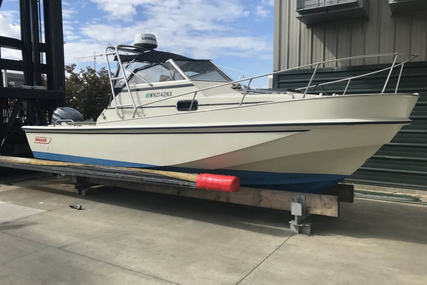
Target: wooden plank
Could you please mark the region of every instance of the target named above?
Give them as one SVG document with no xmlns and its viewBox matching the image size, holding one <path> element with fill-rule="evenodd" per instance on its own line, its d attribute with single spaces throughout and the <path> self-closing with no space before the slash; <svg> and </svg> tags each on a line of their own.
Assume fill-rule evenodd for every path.
<svg viewBox="0 0 427 285">
<path fill-rule="evenodd" d="M 0 167 L 4 167 L 28 170 L 49 173 L 71 176 L 93 178 L 101 179 L 105 181 L 110 180 L 120 183 L 124 181 L 139 184 L 149 184 L 172 185 L 176 186 L 176 185 L 189 188 L 196 188 L 196 183 L 159 175 L 155 174 L 136 172 L 129 170 L 113 170 L 100 167 L 70 166 L 56 166 L 34 165 L 18 163 L 11 163 L 0 161 Z"/>
<path fill-rule="evenodd" d="M 338 197 L 338 201 L 343 202 L 349 203 L 353 203 L 354 201 L 354 185 L 346 184 L 341 184 L 341 183 L 335 185 L 324 191 L 322 191 L 322 194 L 329 195 L 333 195 Z"/>
<path fill-rule="evenodd" d="M 106 181 L 101 179 L 87 178 L 89 183 L 99 184 L 121 188 L 134 189 L 134 190 L 151 192 L 193 198 L 236 204 L 290 211 L 292 202 L 295 197 L 301 195 L 305 195 L 307 206 L 307 212 L 311 214 L 334 217 L 339 217 L 339 204 L 338 197 L 333 195 L 315 194 L 281 191 L 266 189 L 244 187 L 238 192 L 231 193 L 214 191 L 210 191 L 163 185 L 144 185 L 126 182 L 112 181 Z"/>
<path fill-rule="evenodd" d="M 140 168 L 118 167 L 103 166 L 77 163 L 47 160 L 20 157 L 2 156 L 0 155 L 0 163 L 20 164 L 25 165 L 37 166 L 68 167 L 78 167 L 86 169 L 113 171 L 132 172 L 140 173 L 145 174 L 151 174 L 163 176 L 186 181 L 193 182 L 197 182 L 199 174 L 160 170 L 152 169 Z"/>
<path fill-rule="evenodd" d="M 142 174 L 155 175 L 162 176 L 185 181 L 196 183 L 199 174 L 172 171 L 168 171 L 152 169 L 142 168 L 120 167 L 105 166 L 68 162 L 58 161 L 38 159 L 21 157 L 5 156 L 0 155 L 0 163 L 7 165 L 24 165 L 33 167 L 36 171 L 38 167 L 52 167 L 53 170 L 56 167 L 62 167 L 63 171 L 67 171 L 67 169 L 78 169 L 98 171 L 111 172 L 118 172 L 134 174 Z"/>
<path fill-rule="evenodd" d="M 297 196 L 305 194 L 308 214 L 311 214 L 338 217 L 339 211 L 338 197 L 331 195 L 300 193 L 256 188 L 242 187 L 239 192 L 225 192 L 194 189 L 195 185 L 191 182 L 176 179 L 175 173 L 158 171 L 154 172 L 143 172 L 139 169 L 116 167 L 107 167 L 84 165 L 74 163 L 50 161 L 45 161 L 34 159 L 7 157 L 0 156 L 0 166 L 59 174 L 80 177 L 84 177 L 87 183 L 107 185 L 123 188 L 127 188 L 145 191 L 162 193 L 172 195 L 210 200 L 267 208 L 290 211 L 293 199 Z"/>
</svg>

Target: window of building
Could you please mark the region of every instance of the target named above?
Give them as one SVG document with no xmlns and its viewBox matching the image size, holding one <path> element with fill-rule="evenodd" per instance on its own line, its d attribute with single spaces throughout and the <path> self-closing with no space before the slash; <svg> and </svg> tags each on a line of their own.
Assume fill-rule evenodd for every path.
<svg viewBox="0 0 427 285">
<path fill-rule="evenodd" d="M 303 22 L 308 25 L 324 22 L 335 21 L 340 20 L 344 18 L 352 18 L 367 17 L 368 13 L 366 8 L 367 0 L 297 0 L 297 6 L 298 18 Z"/>
<path fill-rule="evenodd" d="M 358 6 L 360 1 L 358 0 L 298 0 L 297 3 L 297 11 L 300 13 L 308 12 L 311 10 L 315 9 L 319 10 L 332 9 L 353 6 Z"/>
<path fill-rule="evenodd" d="M 425 0 L 389 0 L 389 3 L 393 14 L 404 13 L 410 11 L 423 9 L 427 9 L 427 1 Z"/>
</svg>

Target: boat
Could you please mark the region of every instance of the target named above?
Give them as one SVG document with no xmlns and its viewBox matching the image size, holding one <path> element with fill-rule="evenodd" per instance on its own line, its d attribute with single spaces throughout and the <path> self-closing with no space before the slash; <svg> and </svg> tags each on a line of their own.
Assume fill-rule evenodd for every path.
<svg viewBox="0 0 427 285">
<path fill-rule="evenodd" d="M 49 126 L 23 126 L 34 158 L 110 166 L 148 168 L 194 173 L 213 173 L 238 176 L 243 186 L 312 193 L 319 193 L 351 175 L 382 146 L 391 141 L 401 128 L 411 122 L 409 116 L 418 99 L 418 94 L 399 93 L 398 88 L 403 67 L 410 58 L 399 63 L 397 54 L 392 54 L 394 61 L 390 66 L 377 71 L 320 84 L 313 84 L 318 68 L 326 64 L 383 55 L 376 55 L 337 59 L 298 67 L 234 81 L 210 60 L 199 60 L 168 52 L 158 51 L 156 37 L 152 34 L 139 34 L 133 45 L 121 45 L 106 48 L 105 55 L 111 85 L 112 99 L 94 123 L 83 122 L 74 115 L 59 116 Z M 314 70 L 306 87 L 288 91 L 278 90 L 261 90 L 250 88 L 251 82 L 258 78 L 300 68 Z M 373 94 L 346 94 L 351 81 L 363 76 L 369 76 L 381 72 L 388 72 L 384 88 Z M 345 83 L 345 90 L 339 94 L 318 93 L 314 89 L 338 82 Z M 386 88 L 393 70 L 401 68 L 394 93 L 385 93 Z"/>
</svg>

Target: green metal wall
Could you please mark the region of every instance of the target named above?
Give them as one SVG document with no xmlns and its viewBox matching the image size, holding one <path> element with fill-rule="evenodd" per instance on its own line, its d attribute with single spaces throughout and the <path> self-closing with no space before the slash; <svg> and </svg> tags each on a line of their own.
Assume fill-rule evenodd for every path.
<svg viewBox="0 0 427 285">
<path fill-rule="evenodd" d="M 399 92 L 416 92 L 420 94 L 419 100 L 411 115 L 412 124 L 404 127 L 389 144 L 385 145 L 354 174 L 347 180 L 353 182 L 386 186 L 402 187 L 427 190 L 427 62 L 419 62 L 406 65 L 402 77 Z M 382 65 L 319 69 L 318 74 L 313 83 L 320 83 L 364 73 L 382 68 Z M 273 83 L 274 89 L 289 90 L 306 86 L 313 70 L 299 70 L 291 72 L 283 73 L 274 76 Z M 379 93 L 384 84 L 388 71 L 366 78 L 353 80 L 347 93 Z M 346 82 L 330 85 L 324 90 L 320 89 L 308 91 L 318 93 L 327 91 L 329 95 L 333 93 L 341 94 L 345 87 Z M 398 76 L 398 69 L 393 74 L 386 92 L 393 92 Z"/>
<path fill-rule="evenodd" d="M 274 29 L 274 55 L 273 66 L 275 71 L 311 63 L 350 56 L 389 53 L 395 52 L 420 55 L 414 60 L 419 61 L 427 61 L 427 39 L 426 35 L 427 23 L 427 10 L 414 1 L 406 0 L 401 0 L 397 2 L 406 2 L 412 6 L 412 10 L 408 11 L 401 9 L 400 13 L 392 13 L 389 0 L 366 0 L 368 17 L 355 18 L 349 17 L 343 19 L 335 16 L 331 13 L 325 13 L 330 21 L 316 23 L 308 26 L 298 19 L 297 0 L 275 0 Z M 387 63 L 392 61 L 392 57 L 386 58 L 367 59 L 364 63 L 352 62 L 352 65 Z"/>
</svg>

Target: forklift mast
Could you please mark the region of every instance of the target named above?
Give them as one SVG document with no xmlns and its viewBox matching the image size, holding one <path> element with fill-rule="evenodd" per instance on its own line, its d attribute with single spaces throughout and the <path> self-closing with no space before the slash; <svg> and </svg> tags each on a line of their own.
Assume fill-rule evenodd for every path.
<svg viewBox="0 0 427 285">
<path fill-rule="evenodd" d="M 62 15 L 62 5 L 61 0 L 20 0 L 19 5 L 21 39 L 17 39 L 4 36 L 0 34 L 0 138 L 0 154 L 17 155 L 30 153 L 25 137 L 20 128 L 23 125 L 44 125 L 48 123 L 55 107 L 65 105 L 65 80 Z M 19 50 L 22 56 L 21 60 L 2 58 L 1 49 L 10 49 Z M 8 75 L 19 78 L 20 84 L 9 84 Z M 0 0 L 0 11 L 2 7 L 2 0 Z M 42 31 L 45 33 L 43 38 Z"/>
</svg>

